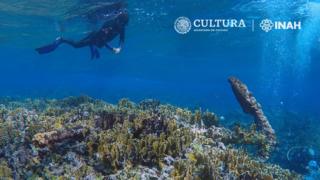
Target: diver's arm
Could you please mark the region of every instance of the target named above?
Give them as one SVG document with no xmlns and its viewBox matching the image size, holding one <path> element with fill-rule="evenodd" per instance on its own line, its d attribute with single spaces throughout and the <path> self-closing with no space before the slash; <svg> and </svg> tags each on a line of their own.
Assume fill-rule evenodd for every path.
<svg viewBox="0 0 320 180">
<path fill-rule="evenodd" d="M 111 51 L 116 54 L 120 53 L 121 49 L 119 48 L 114 48 L 112 47 L 108 44 L 106 44 L 105 47 Z"/>
<path fill-rule="evenodd" d="M 121 50 L 124 44 L 125 38 L 125 30 L 123 27 L 120 33 L 120 39 L 119 46 L 121 47 L 119 47 Z"/>
<path fill-rule="evenodd" d="M 115 49 L 108 44 L 106 44 L 105 47 L 111 51 L 115 51 L 112 49 Z"/>
<path fill-rule="evenodd" d="M 112 51 L 116 54 L 120 53 L 124 44 L 125 34 L 125 32 L 123 28 L 120 33 L 120 38 L 119 47 L 117 48 L 112 48 Z M 110 45 L 109 48 L 111 48 Z"/>
<path fill-rule="evenodd" d="M 114 53 L 116 54 L 120 53 L 124 44 L 125 34 L 124 28 L 123 30 L 121 30 L 120 34 L 120 38 L 119 47 L 117 48 L 112 47 L 108 44 L 106 43 L 105 47 L 110 50 Z"/>
</svg>

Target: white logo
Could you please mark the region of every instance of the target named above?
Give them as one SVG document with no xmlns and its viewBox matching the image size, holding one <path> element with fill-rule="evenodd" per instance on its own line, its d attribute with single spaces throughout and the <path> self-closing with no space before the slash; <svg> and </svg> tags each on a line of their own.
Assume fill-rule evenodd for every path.
<svg viewBox="0 0 320 180">
<path fill-rule="evenodd" d="M 269 19 L 265 19 L 261 21 L 260 26 L 263 31 L 268 32 L 272 30 L 274 26 L 273 22 Z"/>
<path fill-rule="evenodd" d="M 174 24 L 174 27 L 177 33 L 178 32 L 180 34 L 186 34 L 191 30 L 192 26 L 190 19 L 186 17 L 180 17 L 177 19 L 176 20 Z"/>
<path fill-rule="evenodd" d="M 193 32 L 226 32 L 233 29 L 251 29 L 253 33 L 255 30 L 255 21 L 252 19 L 251 28 L 248 28 L 246 22 L 249 20 L 239 19 L 209 19 L 211 18 L 203 19 L 195 19 L 191 22 L 189 18 L 185 17 L 180 17 L 175 20 L 174 24 L 174 28 L 178 34 L 187 34 L 192 29 Z M 281 20 L 271 20 L 267 18 L 262 20 L 259 25 L 262 31 L 267 33 L 271 31 L 292 30 L 290 31 L 302 30 L 302 21 L 294 21 L 290 20 L 285 21 Z"/>
</svg>

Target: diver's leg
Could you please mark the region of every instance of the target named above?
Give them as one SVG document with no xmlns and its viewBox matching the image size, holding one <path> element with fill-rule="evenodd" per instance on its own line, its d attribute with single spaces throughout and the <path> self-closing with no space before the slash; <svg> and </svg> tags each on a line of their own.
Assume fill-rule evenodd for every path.
<svg viewBox="0 0 320 180">
<path fill-rule="evenodd" d="M 60 37 L 58 37 L 53 43 L 46 45 L 42 47 L 36 49 L 36 51 L 40 54 L 45 54 L 49 53 L 53 51 L 60 45 L 63 43 L 69 44 L 70 45 L 75 48 L 81 48 L 90 45 L 90 43 L 89 39 L 85 39 L 77 42 L 70 40 L 64 39 Z"/>
<path fill-rule="evenodd" d="M 82 41 L 77 41 L 77 42 L 72 40 L 62 39 L 62 43 L 65 43 L 75 48 L 80 48 L 90 45 L 88 42 L 89 41 L 84 41 L 80 40 Z"/>
<path fill-rule="evenodd" d="M 35 49 L 39 54 L 45 54 L 49 53 L 53 51 L 60 45 L 63 43 L 67 44 L 75 48 L 81 48 L 87 46 L 91 46 L 91 36 L 93 35 L 89 35 L 89 36 L 79 41 L 75 41 L 61 38 L 62 37 L 59 37 L 52 43 L 39 48 Z M 91 51 L 93 57 L 97 56 L 96 55 L 96 53 L 93 48 Z"/>
</svg>

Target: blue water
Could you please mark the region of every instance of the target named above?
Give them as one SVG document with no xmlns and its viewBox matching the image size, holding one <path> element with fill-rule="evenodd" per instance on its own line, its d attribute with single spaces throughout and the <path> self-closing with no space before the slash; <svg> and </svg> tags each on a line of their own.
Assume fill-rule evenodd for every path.
<svg viewBox="0 0 320 180">
<path fill-rule="evenodd" d="M 227 81 L 228 76 L 236 76 L 246 83 L 259 101 L 265 108 L 273 124 L 281 123 L 282 119 L 272 118 L 274 111 L 293 112 L 299 117 L 297 121 L 303 122 L 304 118 L 311 116 L 315 120 L 319 120 L 320 93 L 320 38 L 320 2 L 314 1 L 272 0 L 268 1 L 258 0 L 254 1 L 244 0 L 237 2 L 232 1 L 188 0 L 152 0 L 148 1 L 128 0 L 128 7 L 130 14 L 130 22 L 127 28 L 127 36 L 124 48 L 120 55 L 115 55 L 105 49 L 101 50 L 102 57 L 97 60 L 90 60 L 89 48 L 77 49 L 64 45 L 51 54 L 39 56 L 33 49 L 49 42 L 60 36 L 76 39 L 81 38 L 93 28 L 81 16 L 77 16 L 76 8 L 81 9 L 85 3 L 93 5 L 99 1 L 88 0 L 70 1 L 59 0 L 55 4 L 50 1 L 17 1 L 2 0 L 0 4 L 0 44 L 1 60 L 0 71 L 1 81 L 0 96 L 8 96 L 30 98 L 60 98 L 68 96 L 87 95 L 111 102 L 115 102 L 124 97 L 137 101 L 147 98 L 155 98 L 165 102 L 190 108 L 207 108 L 223 116 L 233 112 L 242 112 L 234 98 Z M 174 20 L 182 15 L 191 18 L 239 18 L 259 20 L 266 18 L 277 20 L 302 20 L 303 28 L 299 31 L 283 31 L 266 33 L 259 31 L 236 30 L 222 33 L 201 33 L 191 32 L 186 35 L 177 34 L 173 27 Z"/>
</svg>

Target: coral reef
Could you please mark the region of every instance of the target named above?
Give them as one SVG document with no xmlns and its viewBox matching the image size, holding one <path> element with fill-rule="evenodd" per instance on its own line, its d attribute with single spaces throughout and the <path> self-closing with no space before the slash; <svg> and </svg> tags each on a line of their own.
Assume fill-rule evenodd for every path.
<svg viewBox="0 0 320 180">
<path fill-rule="evenodd" d="M 238 79 L 234 77 L 229 77 L 229 82 L 236 97 L 244 112 L 249 114 L 253 116 L 257 127 L 266 137 L 268 142 L 269 149 L 273 148 L 276 144 L 276 137 L 275 132 L 271 126 L 266 116 L 265 116 L 261 106 L 257 101 L 250 91 L 248 90 L 247 86 Z M 268 153 L 263 153 L 260 157 L 267 159 L 268 157 Z"/>
<path fill-rule="evenodd" d="M 117 105 L 110 104 L 87 97 L 73 97 L 60 100 L 16 100 L 8 99 L 0 100 L 0 176 L 6 179 L 35 179 L 39 178 L 48 179 L 148 179 L 295 179 L 301 179 L 301 176 L 272 164 L 264 163 L 251 156 L 243 149 L 237 149 L 238 145 L 247 144 L 256 145 L 259 152 L 263 153 L 270 152 L 266 148 L 268 144 L 267 136 L 260 132 L 253 126 L 249 131 L 239 126 L 232 130 L 219 126 L 218 118 L 213 112 L 199 110 L 192 111 L 170 105 L 161 104 L 158 100 L 148 99 L 136 104 L 126 99 L 121 99 Z"/>
</svg>

